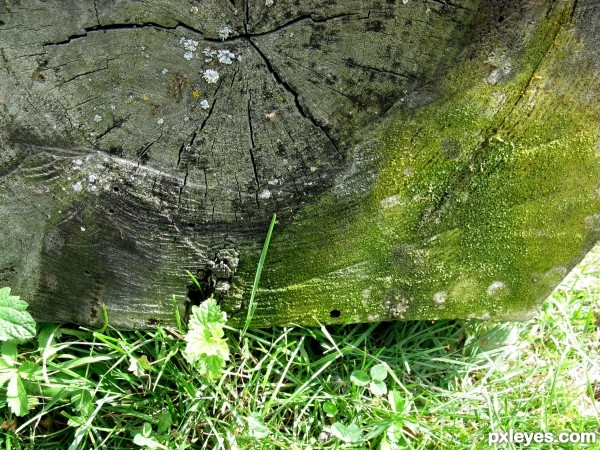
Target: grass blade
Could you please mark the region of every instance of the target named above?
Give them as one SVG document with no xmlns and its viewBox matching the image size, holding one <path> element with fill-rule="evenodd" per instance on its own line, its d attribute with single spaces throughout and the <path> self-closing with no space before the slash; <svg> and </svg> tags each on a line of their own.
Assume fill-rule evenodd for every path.
<svg viewBox="0 0 600 450">
<path fill-rule="evenodd" d="M 267 233 L 259 261 L 250 297 L 247 315 L 243 329 L 241 334 L 244 335 L 248 328 L 253 316 L 256 307 L 255 303 L 255 299 L 260 279 L 264 265 L 270 241 L 276 222 L 276 214 L 273 214 L 273 216 Z"/>
</svg>

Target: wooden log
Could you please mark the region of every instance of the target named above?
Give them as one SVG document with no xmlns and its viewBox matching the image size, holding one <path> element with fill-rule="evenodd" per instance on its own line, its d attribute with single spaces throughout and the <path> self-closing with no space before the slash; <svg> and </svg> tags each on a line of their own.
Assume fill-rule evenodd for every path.
<svg viewBox="0 0 600 450">
<path fill-rule="evenodd" d="M 262 326 L 412 319 L 463 318 L 525 319 L 600 237 L 600 3 L 589 0 L 524 1 L 430 0 L 228 1 L 4 0 L 0 5 L 0 282 L 28 301 L 35 319 L 99 326 L 105 304 L 112 326 L 132 328 L 174 323 L 173 295 L 181 313 L 208 295 L 216 295 L 234 325 L 243 321 L 262 243 L 272 214 L 279 215 L 258 294 L 254 324 Z M 198 275 L 203 287 L 202 294 L 191 288 L 186 269 Z"/>
</svg>

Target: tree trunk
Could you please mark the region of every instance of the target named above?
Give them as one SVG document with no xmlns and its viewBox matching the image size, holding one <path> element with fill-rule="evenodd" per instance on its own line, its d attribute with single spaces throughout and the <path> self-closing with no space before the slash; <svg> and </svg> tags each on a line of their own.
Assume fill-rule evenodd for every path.
<svg viewBox="0 0 600 450">
<path fill-rule="evenodd" d="M 600 237 L 600 5 L 597 1 L 357 0 L 300 1 L 50 0 L 3 0 L 0 4 L 0 235 L 0 281 L 28 301 L 35 319 L 99 326 L 105 304 L 112 326 L 127 328 L 174 323 L 173 294 L 180 312 L 211 294 L 217 297 L 235 325 L 244 320 L 260 251 L 272 214 L 279 216 L 257 297 L 256 326 L 414 319 L 463 318 L 525 319 Z M 186 269 L 197 275 L 203 292 L 191 288 Z"/>
</svg>

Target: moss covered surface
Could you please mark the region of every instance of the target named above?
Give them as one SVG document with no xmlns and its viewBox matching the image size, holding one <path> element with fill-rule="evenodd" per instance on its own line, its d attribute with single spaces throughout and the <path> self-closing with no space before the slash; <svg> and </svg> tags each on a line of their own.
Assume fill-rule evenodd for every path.
<svg viewBox="0 0 600 450">
<path fill-rule="evenodd" d="M 267 324 L 300 322 L 305 323 L 467 317 L 523 319 L 549 293 L 599 237 L 600 181 L 598 86 L 593 73 L 571 67 L 581 47 L 570 22 L 570 3 L 558 2 L 525 36 L 523 49 L 507 49 L 505 54 L 486 54 L 483 48 L 456 68 L 444 82 L 438 100 L 414 111 L 399 111 L 388 118 L 380 131 L 378 152 L 379 168 L 374 186 L 367 195 L 349 200 L 342 194 L 331 194 L 305 209 L 273 237 L 259 295 L 257 321 Z M 250 265 L 245 269 L 250 280 Z"/>
</svg>

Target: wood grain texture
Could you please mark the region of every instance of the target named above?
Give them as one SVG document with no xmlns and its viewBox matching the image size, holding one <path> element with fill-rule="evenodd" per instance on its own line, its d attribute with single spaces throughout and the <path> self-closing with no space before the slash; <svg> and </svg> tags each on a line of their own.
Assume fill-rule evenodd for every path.
<svg viewBox="0 0 600 450">
<path fill-rule="evenodd" d="M 257 325 L 464 316 L 470 305 L 442 312 L 421 307 L 406 315 L 397 311 L 412 304 L 436 303 L 433 294 L 419 287 L 421 274 L 412 273 L 407 282 L 389 259 L 401 253 L 409 259 L 430 251 L 427 246 L 471 177 L 470 168 L 489 158 L 491 135 L 517 146 L 531 140 L 531 124 L 559 122 L 570 115 L 587 116 L 598 110 L 598 4 L 594 2 L 543 2 L 413 1 L 275 1 L 271 7 L 263 1 L 4 1 L 0 7 L 0 206 L 1 218 L 0 281 L 28 300 L 36 319 L 99 325 L 102 303 L 107 306 L 112 326 L 142 327 L 173 322 L 173 294 L 182 312 L 186 309 L 189 282 L 185 270 L 196 273 L 233 317 L 242 317 L 266 228 L 274 212 L 280 219 L 258 304 Z M 405 200 L 400 189 L 378 199 L 382 184 L 402 184 L 415 173 L 438 174 L 438 155 L 393 175 L 388 173 L 399 144 L 389 145 L 390 129 L 407 129 L 413 152 L 430 152 L 419 140 L 427 133 L 409 124 L 419 112 L 456 99 L 456 77 L 462 77 L 464 90 L 480 82 L 497 90 L 493 97 L 472 99 L 474 105 L 486 104 L 492 121 L 474 124 L 480 145 L 471 147 L 460 137 L 435 135 L 446 160 L 456 162 L 453 181 L 444 180 L 443 195 L 432 196 L 427 206 L 394 212 L 421 225 L 411 234 L 383 217 Z M 569 269 L 597 239 L 597 203 L 587 200 L 589 207 L 575 206 L 587 218 L 574 233 L 585 234 L 576 252 L 563 255 L 549 266 Z M 589 168 L 578 187 L 547 181 L 565 203 L 597 173 L 596 161 L 583 150 L 579 163 Z M 510 310 L 530 310 L 561 276 L 536 291 L 515 289 Z M 596 126 L 586 129 L 586 142 L 598 139 Z M 535 78 L 543 68 L 549 75 L 542 86 Z M 473 60 L 478 69 L 456 75 Z M 508 265 L 521 264 L 512 258 L 498 259 Z M 474 315 L 485 315 L 489 308 L 475 309 Z M 392 279 L 383 289 L 381 279 Z M 497 317 L 511 315 L 498 309 Z"/>
</svg>

